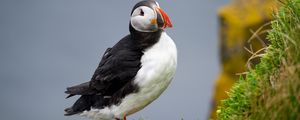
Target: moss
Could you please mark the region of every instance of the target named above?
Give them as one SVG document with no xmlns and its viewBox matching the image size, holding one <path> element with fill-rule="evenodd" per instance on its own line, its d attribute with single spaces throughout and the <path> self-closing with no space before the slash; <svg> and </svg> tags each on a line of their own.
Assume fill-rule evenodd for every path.
<svg viewBox="0 0 300 120">
<path fill-rule="evenodd" d="M 269 32 L 268 39 L 271 43 L 261 61 L 254 69 L 250 70 L 245 77 L 241 77 L 238 83 L 236 83 L 229 93 L 229 98 L 223 101 L 217 112 L 218 116 L 218 119 L 270 119 L 300 119 L 300 45 L 300 0 L 287 0 L 283 3 L 283 6 L 275 16 L 276 20 L 272 22 L 272 30 Z"/>
</svg>

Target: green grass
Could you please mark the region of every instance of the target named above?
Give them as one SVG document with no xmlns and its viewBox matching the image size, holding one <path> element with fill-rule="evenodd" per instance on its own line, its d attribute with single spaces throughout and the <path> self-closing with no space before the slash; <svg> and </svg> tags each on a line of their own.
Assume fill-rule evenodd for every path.
<svg viewBox="0 0 300 120">
<path fill-rule="evenodd" d="M 218 119 L 224 120 L 231 119 L 251 119 L 255 120 L 266 119 L 266 120 L 273 119 L 283 120 L 284 119 L 300 119 L 300 0 L 285 0 L 287 1 L 281 2 L 282 6 L 279 11 L 275 16 L 275 19 L 272 23 L 272 29 L 269 33 L 268 38 L 271 43 L 271 45 L 267 47 L 266 52 L 262 58 L 260 63 L 250 70 L 245 77 L 241 77 L 238 83 L 236 83 L 229 93 L 229 98 L 223 101 L 217 112 L 218 116 Z"/>
</svg>

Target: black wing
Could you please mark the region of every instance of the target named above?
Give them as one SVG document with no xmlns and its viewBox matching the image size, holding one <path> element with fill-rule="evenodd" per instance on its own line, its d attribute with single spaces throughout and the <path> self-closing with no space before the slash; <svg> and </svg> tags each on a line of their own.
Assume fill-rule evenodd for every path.
<svg viewBox="0 0 300 120">
<path fill-rule="evenodd" d="M 103 58 L 95 72 L 90 83 L 91 87 L 96 89 L 98 91 L 103 95 L 108 96 L 110 96 L 117 92 L 120 89 L 124 87 L 128 83 L 132 81 L 136 74 L 139 69 L 140 69 L 141 65 L 140 59 L 142 55 L 141 51 L 136 49 L 129 44 L 131 43 L 121 41 L 120 43 L 119 43 L 113 48 L 103 56 Z"/>
<path fill-rule="evenodd" d="M 96 89 L 91 88 L 90 82 L 91 84 L 90 80 L 89 82 L 87 82 L 77 85 L 70 87 L 67 88 L 67 92 L 66 90 L 65 93 L 68 94 L 70 95 L 65 98 L 67 98 L 71 97 L 75 95 L 90 95 L 97 94 L 97 93 Z M 107 48 L 102 57 L 102 60 L 101 60 L 99 65 L 98 68 L 99 68 L 102 63 L 103 65 L 103 62 L 101 61 L 105 61 L 103 59 L 105 59 L 105 55 L 107 55 L 112 48 Z"/>
<path fill-rule="evenodd" d="M 141 66 L 140 60 L 143 54 L 142 50 L 134 43 L 129 35 L 121 40 L 113 47 L 107 49 L 102 58 L 91 80 L 91 81 L 75 86 L 67 88 L 66 93 L 70 95 L 66 98 L 76 95 L 81 95 L 81 97 L 76 101 L 72 107 L 65 109 L 65 115 L 71 115 L 79 113 L 86 110 L 90 110 L 91 107 L 96 108 L 102 108 L 109 105 L 118 103 L 124 96 L 137 90 L 137 88 L 132 82 L 137 73 Z"/>
<path fill-rule="evenodd" d="M 125 85 L 129 85 L 135 76 L 138 70 L 140 69 L 141 65 L 140 59 L 143 54 L 142 50 L 137 47 L 131 39 L 129 35 L 121 40 L 113 47 L 106 50 L 90 82 L 86 83 L 72 87 L 67 88 L 66 94 L 70 94 L 69 97 L 75 95 L 92 95 L 94 94 L 106 96 L 112 96 L 118 91 L 127 87 L 129 87 Z"/>
</svg>

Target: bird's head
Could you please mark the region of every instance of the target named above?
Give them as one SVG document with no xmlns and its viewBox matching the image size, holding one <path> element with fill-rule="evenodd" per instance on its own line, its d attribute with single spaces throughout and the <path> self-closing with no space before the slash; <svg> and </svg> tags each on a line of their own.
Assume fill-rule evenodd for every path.
<svg viewBox="0 0 300 120">
<path fill-rule="evenodd" d="M 172 24 L 168 15 L 162 10 L 157 2 L 153 0 L 145 0 L 136 4 L 133 9 L 131 13 L 131 17 L 130 24 L 136 31 L 143 32 L 156 32 L 156 31 L 172 27 Z"/>
</svg>

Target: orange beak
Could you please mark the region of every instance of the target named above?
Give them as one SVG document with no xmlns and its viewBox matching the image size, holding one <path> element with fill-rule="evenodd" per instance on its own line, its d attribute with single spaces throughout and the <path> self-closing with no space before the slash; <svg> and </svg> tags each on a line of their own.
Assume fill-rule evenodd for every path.
<svg viewBox="0 0 300 120">
<path fill-rule="evenodd" d="M 162 28 L 164 29 L 167 28 L 172 28 L 173 26 L 169 17 L 161 8 L 156 8 L 156 10 L 162 17 L 164 24 Z"/>
</svg>

